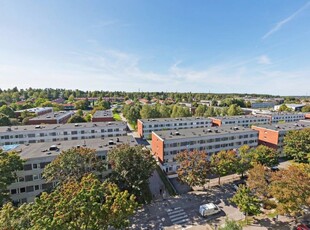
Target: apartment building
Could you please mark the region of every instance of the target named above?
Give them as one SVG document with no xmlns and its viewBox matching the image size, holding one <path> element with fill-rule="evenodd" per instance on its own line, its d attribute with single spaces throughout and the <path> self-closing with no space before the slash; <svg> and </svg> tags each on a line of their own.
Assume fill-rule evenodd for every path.
<svg viewBox="0 0 310 230">
<path fill-rule="evenodd" d="M 288 131 L 295 130 L 299 130 L 307 128 L 310 128 L 310 123 L 308 122 L 301 122 L 303 121 L 295 123 L 295 122 L 288 123 L 274 124 L 262 125 L 252 126 L 252 130 L 257 130 L 259 133 L 258 139 L 258 143 L 275 149 L 279 151 L 282 155 L 283 153 L 283 141 L 285 136 Z"/>
<path fill-rule="evenodd" d="M 284 113 L 278 113 L 262 114 L 257 116 L 261 116 L 269 118 L 270 122 L 269 123 L 271 124 L 275 124 L 281 122 L 296 122 L 300 120 L 305 119 L 305 114 L 303 113 L 288 113 L 282 112 Z"/>
<path fill-rule="evenodd" d="M 226 116 L 210 117 L 214 126 L 232 125 L 236 126 L 251 127 L 251 125 L 258 124 L 266 124 L 270 123 L 270 119 L 268 117 L 253 115 L 245 115 L 241 116 Z"/>
<path fill-rule="evenodd" d="M 171 177 L 176 177 L 175 173 L 178 167 L 175 157 L 179 152 L 186 150 L 191 151 L 195 150 L 206 151 L 209 156 L 222 150 L 230 150 L 237 149 L 243 145 L 248 145 L 251 147 L 257 146 L 258 142 L 258 131 L 248 128 L 240 126 L 239 127 L 229 126 L 223 126 L 219 127 L 202 128 L 190 129 L 159 131 L 152 132 L 152 151 L 161 164 L 161 168 Z"/>
<path fill-rule="evenodd" d="M 36 125 L 32 125 L 20 126 L 0 127 L 0 145 L 22 144 L 26 144 L 42 142 L 49 142 L 64 141 L 73 140 L 88 139 L 103 138 L 117 136 L 121 136 L 126 135 L 127 131 L 127 124 L 124 122 L 99 122 L 97 123 L 58 124 Z"/>
<path fill-rule="evenodd" d="M 98 157 L 104 160 L 107 158 L 107 154 L 110 149 L 122 144 L 128 144 L 132 146 L 138 145 L 132 136 L 121 136 L 119 137 L 113 137 L 105 139 L 78 140 L 49 143 L 44 143 L 26 144 L 11 146 L 10 150 L 16 151 L 25 162 L 23 170 L 16 172 L 17 176 L 16 182 L 12 183 L 8 188 L 9 189 L 11 198 L 15 204 L 35 201 L 34 198 L 46 190 L 52 188 L 56 185 L 56 182 L 48 182 L 41 176 L 46 165 L 53 161 L 62 151 L 67 150 L 73 147 L 80 148 L 88 148 L 95 149 Z M 104 177 L 110 172 L 109 168 L 100 176 Z"/>
<path fill-rule="evenodd" d="M 99 110 L 95 112 L 92 118 L 92 122 L 103 122 L 114 121 L 113 114 L 111 110 Z"/>
<path fill-rule="evenodd" d="M 58 112 L 53 112 L 44 114 L 30 119 L 29 120 L 27 123 L 27 125 L 31 125 L 50 124 L 65 124 L 74 114 L 74 112 L 72 111 L 60 111 Z"/>
<path fill-rule="evenodd" d="M 53 112 L 53 108 L 51 107 L 36 107 L 38 108 L 33 108 L 21 110 L 15 111 L 16 118 L 17 117 L 18 117 L 22 114 L 20 113 L 27 112 L 32 114 L 36 114 L 34 115 L 38 116 L 49 113 Z"/>
<path fill-rule="evenodd" d="M 181 129 L 196 128 L 211 127 L 211 119 L 200 117 L 183 117 L 181 118 L 167 118 L 145 119 L 138 119 L 137 125 L 138 127 L 138 133 L 141 137 L 150 139 L 153 131 L 169 130 L 174 129 Z"/>
</svg>

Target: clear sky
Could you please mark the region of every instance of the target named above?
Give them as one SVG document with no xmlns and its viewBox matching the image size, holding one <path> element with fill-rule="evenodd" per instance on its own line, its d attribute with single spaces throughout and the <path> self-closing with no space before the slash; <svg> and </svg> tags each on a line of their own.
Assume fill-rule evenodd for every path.
<svg viewBox="0 0 310 230">
<path fill-rule="evenodd" d="M 162 91 L 228 93 L 264 93 L 280 95 L 310 95 L 310 1 L 296 0 L 217 0 L 122 0 L 95 0 L 35 0 L 0 0 L 0 89 L 16 87 L 21 88 L 61 88 L 89 90 Z"/>
</svg>

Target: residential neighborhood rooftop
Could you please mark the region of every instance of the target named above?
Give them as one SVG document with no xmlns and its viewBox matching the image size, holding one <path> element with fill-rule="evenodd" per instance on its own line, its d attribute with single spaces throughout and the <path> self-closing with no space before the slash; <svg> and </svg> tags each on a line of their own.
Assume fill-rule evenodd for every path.
<svg viewBox="0 0 310 230">
<path fill-rule="evenodd" d="M 93 118 L 111 117 L 113 117 L 112 111 L 110 110 L 98 110 L 94 113 Z"/>
<path fill-rule="evenodd" d="M 306 128 L 310 128 L 310 122 L 300 122 L 301 121 L 297 122 L 282 123 L 274 124 L 268 124 L 256 125 L 252 127 L 258 127 L 272 130 L 279 131 L 299 130 L 302 129 Z"/>
<path fill-rule="evenodd" d="M 141 122 L 146 123 L 150 122 L 154 123 L 159 122 L 157 123 L 168 122 L 187 121 L 194 121 L 205 120 L 209 120 L 211 123 L 211 119 L 202 117 L 181 117 L 179 118 L 157 118 L 143 119 L 139 119 Z"/>
<path fill-rule="evenodd" d="M 180 139 L 196 137 L 201 136 L 215 136 L 232 133 L 241 133 L 254 131 L 256 131 L 249 128 L 247 128 L 240 126 L 222 126 L 218 127 L 199 128 L 189 129 L 170 130 L 162 131 L 153 131 L 152 133 L 156 134 L 159 137 L 164 140 L 175 139 Z"/>
</svg>

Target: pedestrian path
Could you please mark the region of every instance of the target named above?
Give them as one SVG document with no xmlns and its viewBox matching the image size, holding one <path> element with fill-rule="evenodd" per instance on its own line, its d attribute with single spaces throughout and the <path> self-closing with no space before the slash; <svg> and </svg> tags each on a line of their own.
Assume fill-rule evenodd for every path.
<svg viewBox="0 0 310 230">
<path fill-rule="evenodd" d="M 184 224 L 189 221 L 188 215 L 185 212 L 183 208 L 179 207 L 171 209 L 169 209 L 167 211 L 167 213 L 172 224 L 175 225 L 180 225 Z"/>
</svg>

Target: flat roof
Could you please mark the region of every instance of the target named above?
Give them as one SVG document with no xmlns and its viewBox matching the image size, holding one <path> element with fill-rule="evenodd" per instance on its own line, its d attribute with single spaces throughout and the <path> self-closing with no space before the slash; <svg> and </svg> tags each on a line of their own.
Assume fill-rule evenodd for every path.
<svg viewBox="0 0 310 230">
<path fill-rule="evenodd" d="M 55 156 L 59 155 L 62 151 L 67 150 L 73 147 L 78 147 L 78 146 L 87 148 L 96 149 L 96 151 L 106 151 L 118 145 L 123 144 L 128 144 L 132 146 L 137 145 L 136 139 L 131 136 L 121 136 L 117 137 L 108 137 L 103 139 L 99 138 L 93 139 L 75 140 L 56 142 L 47 142 L 39 143 L 25 144 L 15 145 L 17 146 L 9 151 L 14 151 L 18 152 L 22 159 L 38 158 L 42 157 Z M 51 146 L 55 146 L 60 150 L 49 150 Z M 112 140 L 113 144 L 109 145 Z"/>
<path fill-rule="evenodd" d="M 54 108 L 50 107 L 35 107 L 37 108 L 33 108 L 21 110 L 15 111 L 16 112 L 22 112 L 26 111 L 36 113 L 43 111 L 49 110 Z"/>
<path fill-rule="evenodd" d="M 93 118 L 98 118 L 109 117 L 113 117 L 112 111 L 110 110 L 98 110 L 98 112 L 97 110 L 93 116 Z"/>
<path fill-rule="evenodd" d="M 279 124 L 269 124 L 255 125 L 254 127 L 264 128 L 266 129 L 278 131 L 282 131 L 297 130 L 308 128 L 310 128 L 310 122 L 300 122 L 300 121 L 298 122 L 281 123 Z"/>
<path fill-rule="evenodd" d="M 264 117 L 265 116 L 257 115 L 243 115 L 239 116 L 223 116 L 209 117 L 212 119 L 227 120 L 245 119 L 260 118 Z"/>
<path fill-rule="evenodd" d="M 71 111 L 60 111 L 58 112 L 53 112 L 44 114 L 33 118 L 29 119 L 30 121 L 37 120 L 53 120 L 57 119 L 56 120 L 69 115 L 73 115 L 75 113 Z"/>
<path fill-rule="evenodd" d="M 146 123 L 154 123 L 171 122 L 188 121 L 210 121 L 211 123 L 211 119 L 210 118 L 198 117 L 182 117 L 178 118 L 157 118 L 143 119 L 139 119 L 141 122 Z"/>
<path fill-rule="evenodd" d="M 215 136 L 232 133 L 241 133 L 254 131 L 255 132 L 256 130 L 240 126 L 221 126 L 219 127 L 214 127 L 200 128 L 172 130 L 158 131 L 154 131 L 152 132 L 164 140 L 178 139 L 182 139 L 195 137 L 204 136 L 202 137 L 209 136 Z"/>
<path fill-rule="evenodd" d="M 89 128 L 94 127 L 99 128 L 103 128 L 111 126 L 127 126 L 127 123 L 122 121 L 114 121 L 112 122 L 88 122 L 73 124 L 75 123 L 58 124 L 54 124 L 34 125 L 14 126 L 1 126 L 0 129 L 0 134 L 3 132 L 9 132 L 11 133 L 23 131 L 29 131 L 48 130 L 52 130 L 73 129 Z"/>
</svg>

